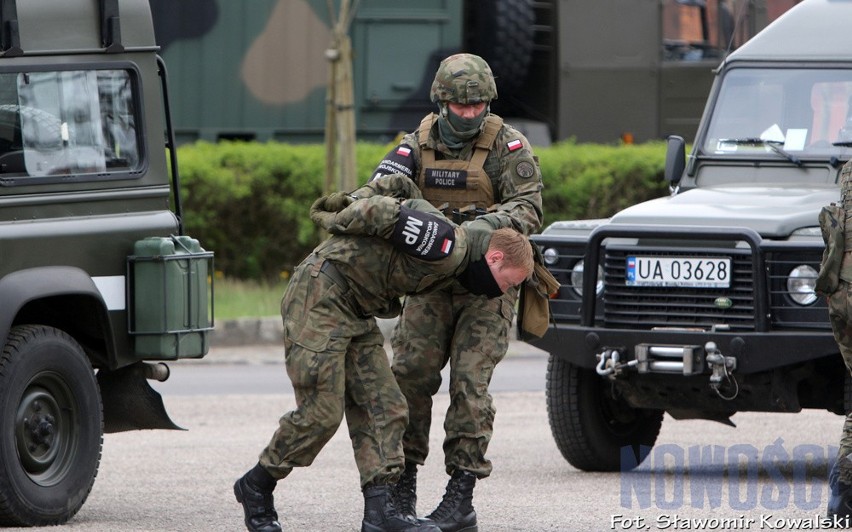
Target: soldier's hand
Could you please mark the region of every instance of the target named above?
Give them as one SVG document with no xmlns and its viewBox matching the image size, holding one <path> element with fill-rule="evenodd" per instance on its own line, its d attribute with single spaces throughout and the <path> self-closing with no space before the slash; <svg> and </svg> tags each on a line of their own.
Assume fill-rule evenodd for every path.
<svg viewBox="0 0 852 532">
<path fill-rule="evenodd" d="M 318 226 L 326 230 L 328 230 L 334 223 L 336 213 L 324 211 L 311 211 L 311 220 Z"/>
<path fill-rule="evenodd" d="M 315 224 L 327 230 L 333 222 L 334 218 L 338 211 L 329 211 L 326 206 L 327 201 L 330 197 L 324 196 L 317 199 L 312 205 L 310 209 L 310 218 Z"/>
<path fill-rule="evenodd" d="M 324 210 L 331 212 L 338 212 L 344 209 L 354 201 L 354 198 L 348 194 L 343 192 L 334 192 L 326 197 L 326 200 L 324 204 Z"/>
<path fill-rule="evenodd" d="M 475 220 L 466 221 L 461 224 L 465 229 L 470 229 L 484 231 L 492 231 L 501 227 L 499 225 L 495 225 L 492 220 L 483 216 L 481 216 L 474 219 Z"/>
<path fill-rule="evenodd" d="M 490 238 L 495 228 L 491 224 L 484 220 L 477 219 L 472 221 L 463 223 L 462 227 L 466 230 L 467 238 L 471 252 L 472 260 L 477 260 L 483 256 L 487 251 Z"/>
<path fill-rule="evenodd" d="M 314 202 L 311 208 L 311 212 L 317 211 L 336 212 L 342 211 L 344 209 L 354 201 L 354 198 L 348 194 L 343 192 L 335 192 L 328 195 L 323 196 Z"/>
</svg>

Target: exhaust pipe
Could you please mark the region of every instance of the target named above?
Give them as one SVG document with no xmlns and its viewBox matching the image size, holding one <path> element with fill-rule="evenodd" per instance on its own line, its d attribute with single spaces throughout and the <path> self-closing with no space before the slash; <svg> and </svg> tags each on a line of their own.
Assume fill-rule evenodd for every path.
<svg viewBox="0 0 852 532">
<path fill-rule="evenodd" d="M 143 363 L 140 369 L 144 377 L 149 380 L 154 380 L 160 382 L 165 382 L 170 376 L 170 369 L 166 364 L 161 362 L 155 363 Z"/>
</svg>

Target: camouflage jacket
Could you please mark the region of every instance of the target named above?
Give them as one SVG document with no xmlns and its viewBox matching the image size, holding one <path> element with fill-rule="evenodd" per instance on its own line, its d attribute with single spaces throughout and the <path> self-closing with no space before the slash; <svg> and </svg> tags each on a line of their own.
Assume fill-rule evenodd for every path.
<svg viewBox="0 0 852 532">
<path fill-rule="evenodd" d="M 538 160 L 525 136 L 505 122 L 498 132 L 494 144 L 483 165 L 484 170 L 491 180 L 496 202 L 485 216 L 494 228 L 511 227 L 527 235 L 537 232 L 543 223 L 541 190 L 543 185 Z M 421 145 L 416 131 L 404 136 L 400 144 L 392 149 L 379 164 L 373 174 L 373 178 L 393 173 L 401 173 L 415 180 L 421 171 Z M 426 146 L 436 151 L 436 156 L 445 160 L 457 160 L 471 158 L 474 142 L 467 143 L 461 150 L 451 150 L 440 142 L 436 123 L 425 141 Z"/>
<path fill-rule="evenodd" d="M 852 214 L 852 159 L 841 168 L 839 182 L 841 191 L 839 204 L 833 203 L 822 208 L 818 217 L 825 246 L 822 257 L 819 274 L 816 281 L 815 290 L 817 294 L 827 296 L 833 293 L 838 289 L 839 281 L 852 282 L 852 224 L 849 219 Z"/>
<path fill-rule="evenodd" d="M 448 221 L 428 202 L 422 199 L 404 199 L 381 195 L 375 195 L 349 203 L 338 212 L 323 211 L 320 199 L 311 212 L 312 219 L 334 235 L 316 248 L 315 252 L 319 257 L 332 262 L 345 279 L 364 315 L 391 317 L 400 313 L 400 296 L 437 290 L 451 284 L 457 275 L 463 272 L 471 260 L 476 260 L 484 254 L 490 235 L 490 229 L 462 228 Z M 377 192 L 367 187 L 355 191 L 367 195 Z M 415 227 L 424 229 L 419 235 L 414 235 Z"/>
</svg>

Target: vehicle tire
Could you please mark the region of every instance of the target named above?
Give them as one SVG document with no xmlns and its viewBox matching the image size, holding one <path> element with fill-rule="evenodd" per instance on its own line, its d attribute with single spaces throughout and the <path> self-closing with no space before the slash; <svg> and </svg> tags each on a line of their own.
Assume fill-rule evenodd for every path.
<svg viewBox="0 0 852 532">
<path fill-rule="evenodd" d="M 43 526 L 66 523 L 81 508 L 92 488 L 100 462 L 103 430 L 101 399 L 92 367 L 82 348 L 72 337 L 57 329 L 45 326 L 26 325 L 13 327 L 0 356 L 0 525 L 23 526 Z"/>
<path fill-rule="evenodd" d="M 534 47 L 535 17 L 533 2 L 529 0 L 476 0 L 468 12 L 468 16 L 471 20 L 471 50 L 485 59 L 489 64 L 496 79 L 499 97 L 506 98 L 511 96 L 526 80 L 531 62 Z"/>
<path fill-rule="evenodd" d="M 633 408 L 623 400 L 613 396 L 611 384 L 592 370 L 580 368 L 550 354 L 547 373 L 546 393 L 549 423 L 557 446 L 563 456 L 572 466 L 585 471 L 625 471 L 633 469 L 646 458 L 654 444 L 661 428 L 663 411 Z M 622 452 L 632 453 L 626 461 L 622 462 Z"/>
</svg>

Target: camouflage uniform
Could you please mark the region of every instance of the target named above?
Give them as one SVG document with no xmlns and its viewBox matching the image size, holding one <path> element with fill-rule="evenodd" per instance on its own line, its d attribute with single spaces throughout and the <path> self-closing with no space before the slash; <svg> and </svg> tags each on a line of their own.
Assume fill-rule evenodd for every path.
<svg viewBox="0 0 852 532">
<path fill-rule="evenodd" d="M 446 436 L 444 441 L 445 463 L 448 474 L 457 469 L 473 472 L 478 478 L 488 477 L 493 466 L 484 456 L 492 434 L 495 411 L 488 388 L 494 369 L 508 350 L 508 334 L 515 312 L 517 289 L 510 290 L 500 298 L 490 299 L 472 295 L 457 283 L 442 290 L 405 298 L 403 312 L 391 338 L 394 354 L 392 369 L 409 406 L 409 423 L 404 438 L 405 460 L 422 465 L 427 457 L 432 404 L 441 382 L 441 369 L 449 362 L 451 368 L 449 390 L 451 398 L 444 425 Z M 375 169 L 374 177 L 399 172 L 417 181 L 424 198 L 440 208 L 446 204 L 457 222 L 465 221 L 465 205 L 476 206 L 467 213 L 491 224 L 493 228 L 512 227 L 526 236 L 538 230 L 542 222 L 541 192 L 542 184 L 538 162 L 525 136 L 493 114 L 487 114 L 479 134 L 459 147 L 449 147 L 442 139 L 436 114 L 424 118 L 418 131 L 405 135 L 400 144 L 390 151 Z M 433 88 L 432 101 L 452 101 L 464 104 L 488 101 L 496 96 L 493 77 L 484 61 L 465 62 L 469 54 L 461 54 L 444 60 Z M 445 66 L 467 84 L 451 79 L 439 84 L 440 71 Z M 452 202 L 454 192 L 461 201 Z M 484 63 L 487 73 L 477 68 Z M 492 142 L 481 142 L 487 135 Z"/>
<path fill-rule="evenodd" d="M 310 465 L 320 450 L 334 434 L 345 413 L 362 484 L 395 482 L 403 466 L 402 435 L 407 422 L 406 403 L 391 373 L 383 346 L 384 340 L 373 316 L 392 316 L 398 313 L 400 296 L 436 289 L 448 284 L 488 247 L 485 232 L 462 229 L 448 222 L 424 200 L 403 201 L 388 197 L 377 196 L 353 204 L 336 215 L 326 219 L 326 228 L 340 234 L 380 236 L 334 236 L 322 243 L 296 268 L 282 301 L 286 369 L 293 384 L 297 407 L 280 418 L 280 425 L 259 459 L 260 465 L 276 479 L 284 478 L 296 467 Z M 414 212 L 429 212 L 443 231 L 437 241 L 452 240 L 451 247 L 444 246 L 446 254 L 437 250 L 426 260 L 399 251 L 399 246 L 391 242 L 397 231 L 402 208 Z M 371 194 L 369 187 L 360 192 Z"/>
<path fill-rule="evenodd" d="M 828 296 L 829 316 L 837 343 L 847 369 L 852 372 L 852 225 L 852 221 L 847 213 L 845 221 L 846 226 L 844 251 L 839 273 L 839 281 L 837 289 Z M 848 485 L 852 485 L 852 414 L 847 414 L 843 428 L 837 462 L 837 471 L 840 481 Z M 841 198 L 843 208 L 848 213 L 852 213 L 852 160 L 843 166 L 840 176 Z"/>
</svg>

